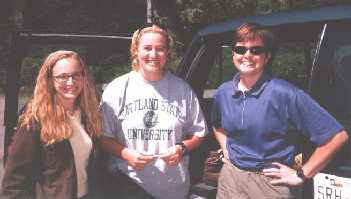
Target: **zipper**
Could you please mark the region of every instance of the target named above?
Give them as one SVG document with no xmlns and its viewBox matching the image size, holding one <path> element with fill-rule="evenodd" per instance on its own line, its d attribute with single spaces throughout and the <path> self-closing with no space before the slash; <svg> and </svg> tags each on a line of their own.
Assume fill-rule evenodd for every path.
<svg viewBox="0 0 351 199">
<path fill-rule="evenodd" d="M 243 91 L 243 95 L 244 99 L 242 109 L 242 120 L 241 121 L 243 127 L 244 125 L 244 115 L 246 104 L 246 93 L 247 92 Z"/>
</svg>

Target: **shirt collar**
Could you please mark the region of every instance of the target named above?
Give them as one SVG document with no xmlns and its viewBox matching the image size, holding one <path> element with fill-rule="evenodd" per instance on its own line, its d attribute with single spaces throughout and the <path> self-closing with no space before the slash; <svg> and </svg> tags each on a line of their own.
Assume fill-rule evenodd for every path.
<svg viewBox="0 0 351 199">
<path fill-rule="evenodd" d="M 264 71 L 258 80 L 251 89 L 245 92 L 246 93 L 250 95 L 257 96 L 261 95 L 260 94 L 264 89 L 268 83 L 272 78 L 272 77 L 268 72 Z M 242 93 L 243 92 L 238 89 L 238 84 L 240 80 L 240 73 L 237 73 L 234 77 L 232 81 L 233 83 L 233 96 L 240 96 Z"/>
</svg>

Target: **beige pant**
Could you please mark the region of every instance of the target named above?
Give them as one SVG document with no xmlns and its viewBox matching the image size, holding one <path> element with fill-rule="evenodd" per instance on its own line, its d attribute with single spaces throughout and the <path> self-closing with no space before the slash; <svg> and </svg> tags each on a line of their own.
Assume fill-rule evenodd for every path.
<svg viewBox="0 0 351 199">
<path fill-rule="evenodd" d="M 273 178 L 267 177 L 260 173 L 241 170 L 233 165 L 229 163 L 225 163 L 222 168 L 219 178 L 217 193 L 217 199 L 297 199 L 301 198 L 302 188 L 300 187 L 274 186 L 269 183 Z"/>
</svg>

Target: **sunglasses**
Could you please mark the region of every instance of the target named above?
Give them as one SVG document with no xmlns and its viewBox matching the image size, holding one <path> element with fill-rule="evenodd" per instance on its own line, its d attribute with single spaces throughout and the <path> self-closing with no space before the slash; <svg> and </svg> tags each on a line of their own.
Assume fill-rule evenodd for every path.
<svg viewBox="0 0 351 199">
<path fill-rule="evenodd" d="M 249 50 L 250 53 L 254 55 L 261 55 L 261 54 L 266 52 L 268 50 L 264 47 L 260 46 L 254 46 L 249 48 L 242 46 L 234 46 L 231 50 L 237 54 L 243 55 Z"/>
</svg>

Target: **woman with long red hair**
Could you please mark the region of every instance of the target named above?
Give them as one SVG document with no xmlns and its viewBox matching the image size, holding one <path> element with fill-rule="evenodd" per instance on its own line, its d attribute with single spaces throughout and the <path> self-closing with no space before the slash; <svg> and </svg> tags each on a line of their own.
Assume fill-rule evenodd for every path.
<svg viewBox="0 0 351 199">
<path fill-rule="evenodd" d="M 99 100 L 93 83 L 88 74 L 86 64 L 76 52 L 63 50 L 59 50 L 50 54 L 44 61 L 38 75 L 33 96 L 26 105 L 19 119 L 18 127 L 14 135 L 5 167 L 5 172 L 2 187 L 2 197 L 7 198 L 58 198 L 62 199 L 81 198 L 90 198 L 92 192 L 91 188 L 93 164 L 93 160 L 97 153 L 95 143 L 101 132 L 101 121 L 98 109 Z"/>
</svg>

